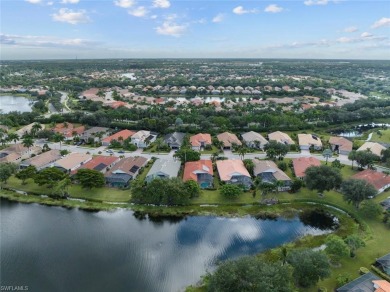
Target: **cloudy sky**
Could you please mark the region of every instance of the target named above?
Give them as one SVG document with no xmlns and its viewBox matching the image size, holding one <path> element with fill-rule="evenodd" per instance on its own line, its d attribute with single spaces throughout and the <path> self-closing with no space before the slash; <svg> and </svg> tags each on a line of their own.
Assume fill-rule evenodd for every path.
<svg viewBox="0 0 390 292">
<path fill-rule="evenodd" d="M 360 0 L 299 0 L 271 1 L 209 0 L 113 0 L 1 0 L 0 6 L 1 26 L 1 59 L 5 59 L 120 58 L 213 57 L 254 58 L 307 58 L 390 59 L 390 1 Z"/>
</svg>

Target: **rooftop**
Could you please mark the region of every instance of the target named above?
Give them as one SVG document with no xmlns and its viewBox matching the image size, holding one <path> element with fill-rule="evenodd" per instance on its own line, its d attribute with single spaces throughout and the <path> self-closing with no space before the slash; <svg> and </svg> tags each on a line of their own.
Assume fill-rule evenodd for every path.
<svg viewBox="0 0 390 292">
<path fill-rule="evenodd" d="M 192 180 L 197 181 L 197 174 L 200 173 L 207 173 L 211 175 L 213 175 L 213 168 L 211 160 L 201 160 L 197 161 L 187 162 L 184 169 L 183 181 Z"/>
<path fill-rule="evenodd" d="M 311 166 L 320 166 L 321 164 L 320 160 L 314 157 L 301 157 L 299 158 L 293 159 L 293 166 L 296 177 L 304 177 L 306 169 Z"/>
</svg>

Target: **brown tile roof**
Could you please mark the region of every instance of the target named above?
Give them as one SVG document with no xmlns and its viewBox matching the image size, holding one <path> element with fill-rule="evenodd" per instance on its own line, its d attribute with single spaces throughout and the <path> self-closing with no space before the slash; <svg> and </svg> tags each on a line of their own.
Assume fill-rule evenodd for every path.
<svg viewBox="0 0 390 292">
<path fill-rule="evenodd" d="M 352 176 L 352 178 L 356 179 L 360 179 L 365 181 L 369 183 L 375 187 L 375 189 L 379 190 L 384 187 L 390 184 L 390 175 L 386 175 L 386 174 L 369 169 L 360 172 Z"/>
<path fill-rule="evenodd" d="M 88 154 L 80 153 L 72 153 L 67 156 L 55 162 L 55 166 L 61 167 L 67 170 L 75 168 L 78 165 L 82 163 L 85 163 L 92 159 L 92 156 Z"/>
<path fill-rule="evenodd" d="M 298 137 L 299 145 L 312 145 L 322 147 L 322 143 L 320 138 L 314 135 L 310 134 L 298 134 Z"/>
<path fill-rule="evenodd" d="M 121 160 L 112 167 L 105 175 L 105 176 L 109 176 L 114 173 L 124 173 L 128 174 L 133 175 L 137 173 L 138 169 L 142 167 L 146 164 L 147 160 L 146 158 L 142 157 L 129 157 Z"/>
<path fill-rule="evenodd" d="M 366 142 L 356 151 L 365 151 L 369 149 L 374 154 L 378 156 L 381 156 L 381 151 L 386 149 L 387 148 L 378 143 L 374 142 Z"/>
<path fill-rule="evenodd" d="M 198 160 L 200 161 L 186 162 L 184 170 L 183 181 L 192 180 L 197 181 L 197 173 L 209 173 L 207 174 L 213 175 L 213 168 L 211 160 Z"/>
<path fill-rule="evenodd" d="M 125 140 L 134 135 L 136 133 L 130 130 L 125 129 L 125 130 L 120 131 L 110 136 L 103 139 L 102 142 L 105 142 L 109 143 L 113 140 L 115 140 L 119 141 L 119 137 L 122 137 L 124 141 Z"/>
<path fill-rule="evenodd" d="M 194 135 L 190 137 L 190 142 L 192 146 L 201 146 L 201 142 L 204 142 L 205 145 L 209 144 L 210 146 L 212 142 L 211 139 L 211 135 L 206 133 L 200 133 L 195 135 Z"/>
<path fill-rule="evenodd" d="M 223 142 L 225 148 L 226 147 L 230 147 L 233 145 L 231 144 L 242 145 L 241 141 L 240 141 L 236 135 L 228 132 L 225 132 L 218 135 L 217 134 L 217 139 L 222 142 Z"/>
<path fill-rule="evenodd" d="M 38 168 L 42 167 L 55 161 L 60 159 L 61 157 L 60 151 L 56 149 L 53 149 L 36 156 L 29 159 L 25 160 L 20 164 L 25 165 L 32 165 Z"/>
<path fill-rule="evenodd" d="M 295 144 L 293 140 L 292 140 L 288 134 L 278 131 L 268 134 L 269 140 L 272 141 L 272 140 L 276 141 L 280 143 L 293 144 Z"/>
<path fill-rule="evenodd" d="M 233 175 L 241 175 L 246 176 L 250 178 L 250 175 L 246 168 L 241 160 L 220 160 L 216 162 L 219 175 L 221 180 L 224 181 L 229 181 Z"/>
<path fill-rule="evenodd" d="M 293 166 L 296 177 L 304 177 L 306 169 L 311 166 L 320 166 L 321 164 L 320 160 L 314 157 L 301 157 L 299 158 L 293 159 Z"/>
<path fill-rule="evenodd" d="M 253 171 L 255 176 L 262 173 L 267 172 L 271 172 L 274 177 L 278 180 L 285 181 L 289 181 L 291 180 L 286 173 L 285 173 L 280 169 L 278 167 L 275 163 L 275 162 L 268 160 L 263 160 L 253 159 L 254 166 L 254 170 Z"/>
<path fill-rule="evenodd" d="M 332 145 L 337 145 L 339 146 L 339 150 L 350 151 L 352 151 L 353 144 L 352 141 L 349 140 L 343 137 L 330 137 L 329 142 Z"/>
</svg>

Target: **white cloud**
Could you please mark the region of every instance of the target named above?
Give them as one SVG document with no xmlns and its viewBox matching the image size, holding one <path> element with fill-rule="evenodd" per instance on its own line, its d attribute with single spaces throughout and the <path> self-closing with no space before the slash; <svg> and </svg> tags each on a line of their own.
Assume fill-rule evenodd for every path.
<svg viewBox="0 0 390 292">
<path fill-rule="evenodd" d="M 158 17 L 158 15 L 153 15 L 149 17 L 152 19 L 157 19 Z"/>
<path fill-rule="evenodd" d="M 283 8 L 279 6 L 276 4 L 270 4 L 272 5 L 268 5 L 264 10 L 265 12 L 272 13 L 278 13 L 284 10 L 283 9 Z"/>
<path fill-rule="evenodd" d="M 51 6 L 55 3 L 51 1 L 49 2 L 47 2 L 48 7 L 49 6 Z"/>
<path fill-rule="evenodd" d="M 51 15 L 54 21 L 64 22 L 72 24 L 85 23 L 90 21 L 90 18 L 86 15 L 86 11 L 84 10 L 74 11 L 70 9 L 64 8 L 60 8 L 57 13 Z"/>
<path fill-rule="evenodd" d="M 114 4 L 117 6 L 124 8 L 128 8 L 132 7 L 135 3 L 135 1 L 133 0 L 117 0 L 119 1 L 114 1 Z"/>
<path fill-rule="evenodd" d="M 347 43 L 356 42 L 355 39 L 346 37 L 341 37 L 337 39 L 337 42 L 342 43 Z"/>
<path fill-rule="evenodd" d="M 140 6 L 132 10 L 128 11 L 129 14 L 134 16 L 137 17 L 142 17 L 146 16 L 149 12 L 144 6 Z"/>
<path fill-rule="evenodd" d="M 79 3 L 79 0 L 62 0 L 61 3 L 64 4 L 75 4 Z"/>
<path fill-rule="evenodd" d="M 172 5 L 171 4 L 169 0 L 154 0 L 153 3 L 153 7 L 160 8 L 168 8 Z"/>
<path fill-rule="evenodd" d="M 157 33 L 163 35 L 167 35 L 176 37 L 180 37 L 185 31 L 186 30 L 186 26 L 184 25 L 179 25 L 173 22 L 169 21 L 165 21 L 162 25 L 157 27 L 156 30 Z"/>
<path fill-rule="evenodd" d="M 218 23 L 223 21 L 224 19 L 224 14 L 220 13 L 216 15 L 212 20 L 213 23 Z"/>
<path fill-rule="evenodd" d="M 251 13 L 257 13 L 257 10 L 255 9 L 247 10 L 242 7 L 244 6 L 238 6 L 233 9 L 233 13 L 240 15 Z"/>
<path fill-rule="evenodd" d="M 363 32 L 361 35 L 362 38 L 366 38 L 373 37 L 373 34 L 372 34 L 368 32 Z"/>
<path fill-rule="evenodd" d="M 308 6 L 319 5 L 327 5 L 329 1 L 327 0 L 308 0 L 304 1 L 304 4 Z"/>
<path fill-rule="evenodd" d="M 380 19 L 374 23 L 371 27 L 372 28 L 377 28 L 385 26 L 390 26 L 390 18 L 389 18 L 384 17 Z"/>
<path fill-rule="evenodd" d="M 358 31 L 358 28 L 354 26 L 350 26 L 352 27 L 348 27 L 343 30 L 345 32 L 351 33 L 354 32 Z"/>
<path fill-rule="evenodd" d="M 33 4 L 39 4 L 43 1 L 41 0 L 25 0 L 25 1 L 30 3 Z"/>
</svg>

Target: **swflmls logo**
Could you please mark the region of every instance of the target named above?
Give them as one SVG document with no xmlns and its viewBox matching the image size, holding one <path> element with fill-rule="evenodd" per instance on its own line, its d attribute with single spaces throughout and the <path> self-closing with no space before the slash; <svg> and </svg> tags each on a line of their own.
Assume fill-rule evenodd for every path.
<svg viewBox="0 0 390 292">
<path fill-rule="evenodd" d="M 6 286 L 1 286 L 1 291 L 28 291 L 29 289 L 29 287 L 27 286 L 13 286 L 10 285 Z"/>
</svg>

